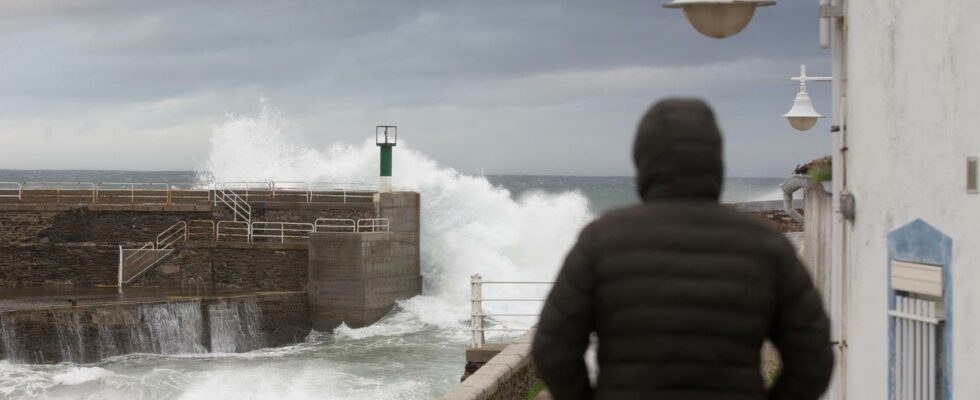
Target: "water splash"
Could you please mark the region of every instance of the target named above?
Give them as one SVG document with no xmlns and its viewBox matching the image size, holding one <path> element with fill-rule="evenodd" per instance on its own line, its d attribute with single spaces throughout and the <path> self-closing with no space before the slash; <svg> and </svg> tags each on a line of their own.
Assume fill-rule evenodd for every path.
<svg viewBox="0 0 980 400">
<path fill-rule="evenodd" d="M 394 185 L 397 190 L 420 191 L 422 200 L 421 259 L 425 299 L 402 304 L 401 310 L 419 318 L 440 314 L 440 321 L 426 321 L 439 326 L 457 328 L 468 319 L 469 276 L 478 273 L 491 280 L 553 280 L 562 260 L 581 227 L 593 218 L 587 198 L 579 192 L 547 193 L 532 190 L 515 199 L 506 189 L 492 185 L 485 177 L 468 175 L 443 166 L 411 147 L 407 133 L 394 154 Z M 279 115 L 264 108 L 257 115 L 231 115 L 224 123 L 214 126 L 210 139 L 211 149 L 200 176 L 208 182 L 261 181 L 268 180 L 375 184 L 377 179 L 378 149 L 371 140 L 356 144 L 335 144 L 321 150 L 310 148 L 290 133 L 290 127 Z M 543 297 L 548 288 L 501 288 L 494 288 L 500 296 L 519 293 L 525 296 Z M 498 304 L 490 308 L 535 312 L 538 304 Z"/>
</svg>

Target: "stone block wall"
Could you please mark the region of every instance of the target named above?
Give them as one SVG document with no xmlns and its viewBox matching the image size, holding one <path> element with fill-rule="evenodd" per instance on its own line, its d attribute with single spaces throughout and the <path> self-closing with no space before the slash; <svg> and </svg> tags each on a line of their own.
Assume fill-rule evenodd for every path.
<svg viewBox="0 0 980 400">
<path fill-rule="evenodd" d="M 213 242 L 211 243 L 190 243 L 179 248 L 176 255 L 161 265 L 148 272 L 128 286 L 135 287 L 157 287 L 178 288 L 187 286 L 189 278 L 206 282 L 209 289 L 226 290 L 306 290 L 307 282 L 307 244 L 244 243 L 230 242 Z"/>
<path fill-rule="evenodd" d="M 507 346 L 496 355 L 448 393 L 442 396 L 439 400 L 520 400 L 525 399 L 528 392 L 538 379 L 536 373 L 531 353 L 531 344 L 533 340 L 534 330 L 516 338 L 514 343 Z"/>
<path fill-rule="evenodd" d="M 231 220 L 233 216 L 227 207 L 211 208 L 207 206 L 178 208 L 144 205 L 101 205 L 72 207 L 39 204 L 35 205 L 0 205 L 0 286 L 32 286 L 56 284 L 88 286 L 117 284 L 118 246 L 137 247 L 144 242 L 153 241 L 163 231 L 179 221 L 204 220 Z M 233 250 L 228 248 L 195 248 L 182 250 L 163 268 L 157 267 L 155 275 L 146 278 L 142 286 L 180 287 L 191 277 L 213 283 L 216 289 L 302 290 L 306 287 L 306 248 L 266 247 L 266 243 L 258 243 Z M 376 210 L 372 202 L 361 204 L 256 204 L 254 220 L 297 222 L 313 222 L 319 217 L 359 219 L 374 218 Z"/>
</svg>

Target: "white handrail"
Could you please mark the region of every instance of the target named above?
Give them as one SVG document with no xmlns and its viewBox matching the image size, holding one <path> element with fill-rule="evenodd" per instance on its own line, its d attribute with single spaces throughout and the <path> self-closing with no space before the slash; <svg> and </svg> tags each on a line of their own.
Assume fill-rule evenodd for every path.
<svg viewBox="0 0 980 400">
<path fill-rule="evenodd" d="M 130 203 L 135 205 L 137 197 L 146 199 L 150 199 L 161 198 L 167 200 L 169 199 L 169 184 L 165 183 L 154 183 L 118 182 L 104 182 L 96 184 L 95 188 L 96 192 L 96 199 L 100 198 L 99 194 L 106 192 L 110 193 L 115 192 L 129 192 Z M 136 194 L 136 190 L 154 192 L 161 189 L 153 188 L 156 186 L 163 186 L 162 191 L 165 194 L 156 196 L 150 194 L 142 193 L 138 196 Z M 122 188 L 114 188 L 105 186 L 122 186 Z M 111 196 L 104 196 L 107 198 L 114 198 Z M 144 187 L 139 189 L 136 187 Z"/>
<path fill-rule="evenodd" d="M 281 243 L 285 243 L 286 239 L 308 239 L 310 234 L 315 231 L 315 226 L 311 223 L 283 222 L 259 221 L 255 221 L 250 224 L 250 237 L 252 242 L 256 238 L 279 238 Z"/>
<path fill-rule="evenodd" d="M 217 206 L 218 200 L 232 209 L 236 222 L 240 216 L 246 222 L 251 222 L 251 207 L 247 201 L 230 189 L 226 188 L 216 188 L 214 192 L 214 205 Z"/>
<path fill-rule="evenodd" d="M 357 226 L 355 220 L 351 219 L 322 218 L 318 218 L 314 223 L 314 228 L 315 232 L 341 232 L 348 231 L 352 233 L 357 232 Z"/>
<path fill-rule="evenodd" d="M 307 203 L 310 202 L 310 187 L 308 182 L 298 181 L 270 181 L 271 194 L 271 198 L 275 200 L 277 193 L 290 194 L 294 195 L 297 194 L 303 194 Z"/>
<path fill-rule="evenodd" d="M 221 241 L 222 237 L 234 238 L 238 237 L 243 238 L 246 242 L 250 241 L 250 223 L 243 221 L 219 221 L 216 225 L 216 241 Z"/>
<path fill-rule="evenodd" d="M 488 314 L 483 311 L 483 302 L 491 301 L 500 302 L 542 302 L 546 299 L 521 299 L 499 298 L 484 298 L 482 294 L 482 285 L 487 284 L 530 285 L 537 285 L 554 284 L 554 282 L 538 281 L 483 281 L 482 275 L 476 274 L 471 276 L 471 320 L 472 346 L 475 348 L 482 348 L 485 343 L 485 332 L 492 331 L 508 332 L 527 331 L 527 329 L 485 328 L 485 318 L 505 316 L 512 317 L 537 317 L 541 314 L 504 313 L 496 314 Z"/>
<path fill-rule="evenodd" d="M 370 219 L 361 219 L 357 220 L 357 232 L 388 232 L 390 227 L 389 218 L 372 218 Z"/>
<path fill-rule="evenodd" d="M 167 193 L 168 199 L 168 204 L 172 204 L 180 200 L 204 201 L 209 203 L 212 202 L 211 194 L 212 190 L 206 187 L 193 187 L 198 184 L 184 183 L 172 183 L 168 185 Z M 187 188 L 182 188 L 181 186 L 190 186 Z M 185 195 L 180 195 L 182 193 Z"/>
<path fill-rule="evenodd" d="M 212 220 L 188 220 L 185 229 L 185 241 L 189 241 L 193 238 L 201 235 L 200 228 L 204 227 L 207 231 L 206 234 L 209 240 L 216 240 L 216 223 Z"/>
<path fill-rule="evenodd" d="M 156 239 L 156 249 L 168 249 L 173 247 L 178 242 L 186 239 L 187 231 L 187 224 L 183 221 L 179 221 L 159 234 Z"/>
<path fill-rule="evenodd" d="M 57 204 L 60 204 L 62 198 L 85 198 L 90 199 L 92 205 L 97 202 L 97 191 L 96 184 L 91 182 L 24 182 L 22 190 L 55 190 L 55 195 L 40 195 L 34 194 L 34 196 L 41 197 L 54 197 Z M 62 195 L 62 190 L 71 191 L 89 191 L 92 193 L 83 195 L 77 194 Z M 30 188 L 29 185 L 50 186 L 47 188 Z"/>
<path fill-rule="evenodd" d="M 18 201 L 22 199 L 23 191 L 23 184 L 18 182 L 0 182 L 0 198 L 12 198 L 17 197 Z M 16 191 L 16 194 L 1 194 L 9 191 Z M 9 186 L 6 188 L 1 186 Z"/>
<path fill-rule="evenodd" d="M 244 189 L 244 200 L 248 201 L 251 188 L 260 188 L 271 193 L 272 189 L 272 182 L 270 181 L 263 182 L 245 181 L 233 181 L 231 182 L 225 182 L 220 185 L 227 190 L 237 190 Z"/>
</svg>

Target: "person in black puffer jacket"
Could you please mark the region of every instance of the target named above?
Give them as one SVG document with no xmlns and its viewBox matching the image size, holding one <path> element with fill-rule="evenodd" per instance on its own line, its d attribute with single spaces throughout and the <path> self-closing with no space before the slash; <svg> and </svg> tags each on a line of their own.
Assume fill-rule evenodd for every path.
<svg viewBox="0 0 980 400">
<path fill-rule="evenodd" d="M 585 228 L 568 255 L 544 307 L 533 343 L 533 356 L 540 375 L 556 400 L 586 399 L 725 400 L 789 399 L 815 400 L 826 390 L 833 367 L 828 318 L 810 277 L 789 242 L 766 221 L 719 204 L 723 176 L 722 141 L 712 110 L 701 100 L 669 99 L 656 103 L 640 122 L 633 150 L 642 204 L 609 212 Z M 760 370 L 760 348 L 767 337 L 777 347 L 784 365 L 773 387 L 766 389 Z M 591 387 L 583 357 L 593 332 L 598 337 L 598 379 Z"/>
</svg>

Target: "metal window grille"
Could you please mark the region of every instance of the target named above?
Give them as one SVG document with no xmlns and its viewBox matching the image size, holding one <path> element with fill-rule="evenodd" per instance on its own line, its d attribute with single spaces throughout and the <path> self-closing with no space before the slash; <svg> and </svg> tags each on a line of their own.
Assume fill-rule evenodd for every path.
<svg viewBox="0 0 980 400">
<path fill-rule="evenodd" d="M 937 367 L 940 349 L 938 343 L 942 321 L 937 315 L 936 302 L 902 296 L 896 296 L 894 309 L 889 312 L 894 321 L 893 393 L 895 400 L 933 400 L 941 397 L 937 390 L 941 381 L 940 371 Z"/>
</svg>

